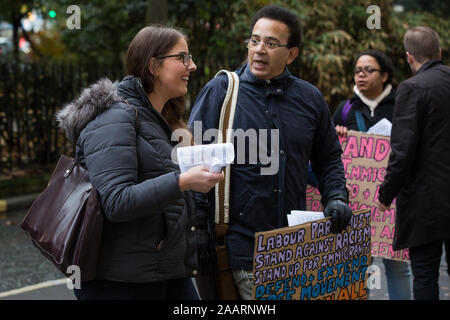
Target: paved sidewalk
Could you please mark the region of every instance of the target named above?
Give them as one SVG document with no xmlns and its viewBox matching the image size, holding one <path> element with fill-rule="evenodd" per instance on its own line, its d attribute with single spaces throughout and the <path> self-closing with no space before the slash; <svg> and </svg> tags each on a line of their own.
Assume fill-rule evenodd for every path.
<svg viewBox="0 0 450 320">
<path fill-rule="evenodd" d="M 73 290 L 68 288 L 67 283 L 67 279 L 63 278 L 61 279 L 48 281 L 41 283 L 5 292 L 1 293 L 0 291 L 0 300 L 76 300 Z"/>
<path fill-rule="evenodd" d="M 0 293 L 6 291 L 40 283 L 46 281 L 64 278 L 64 276 L 53 264 L 42 256 L 40 252 L 36 249 L 20 227 L 20 225 L 28 210 L 24 210 L 16 211 L 7 213 L 7 218 L 0 219 Z"/>
</svg>

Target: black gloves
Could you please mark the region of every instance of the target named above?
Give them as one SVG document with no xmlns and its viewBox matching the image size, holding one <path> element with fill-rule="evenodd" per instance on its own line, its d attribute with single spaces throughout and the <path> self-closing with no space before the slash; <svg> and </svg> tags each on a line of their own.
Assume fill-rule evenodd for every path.
<svg viewBox="0 0 450 320">
<path fill-rule="evenodd" d="M 346 229 L 349 223 L 352 216 L 352 212 L 348 204 L 348 197 L 343 194 L 333 194 L 329 198 L 325 207 L 324 208 L 324 217 L 331 217 L 331 233 L 339 233 Z"/>
</svg>

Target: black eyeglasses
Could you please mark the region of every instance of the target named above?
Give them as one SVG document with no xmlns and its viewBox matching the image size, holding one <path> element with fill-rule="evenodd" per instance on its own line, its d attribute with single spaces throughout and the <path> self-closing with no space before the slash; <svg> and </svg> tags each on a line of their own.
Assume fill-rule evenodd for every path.
<svg viewBox="0 0 450 320">
<path fill-rule="evenodd" d="M 184 53 L 180 53 L 178 54 L 177 54 L 161 56 L 155 57 L 158 59 L 163 59 L 171 57 L 178 57 L 180 60 L 183 59 L 183 64 L 187 67 L 189 66 L 190 62 L 192 59 L 192 54 Z"/>
<path fill-rule="evenodd" d="M 270 49 L 275 49 L 279 47 L 288 47 L 288 44 L 281 44 L 271 41 L 264 42 L 254 38 L 250 38 L 252 39 L 248 39 L 245 41 L 248 47 L 256 47 L 260 44 L 262 43 L 265 48 Z"/>
<path fill-rule="evenodd" d="M 373 74 L 371 73 L 377 72 L 375 71 L 382 72 L 380 71 L 382 70 L 369 67 L 366 67 L 362 68 L 355 68 L 353 72 L 354 72 L 354 75 L 358 75 L 359 73 L 363 72 L 364 75 Z"/>
</svg>

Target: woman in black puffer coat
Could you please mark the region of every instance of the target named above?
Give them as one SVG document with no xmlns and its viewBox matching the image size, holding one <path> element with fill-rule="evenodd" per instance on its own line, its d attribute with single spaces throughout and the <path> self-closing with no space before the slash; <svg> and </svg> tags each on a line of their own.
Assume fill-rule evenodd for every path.
<svg viewBox="0 0 450 320">
<path fill-rule="evenodd" d="M 58 120 L 72 142 L 76 143 L 76 159 L 87 167 L 92 184 L 99 192 L 105 217 L 99 261 L 95 280 L 82 283 L 80 289 L 74 289 L 78 299 L 199 299 L 190 278 L 199 274 L 199 256 L 207 241 L 207 217 L 196 215 L 190 191 L 207 192 L 223 177 L 223 173 L 213 174 L 205 167 L 196 167 L 180 175 L 178 166 L 172 159 L 172 149 L 180 141 L 171 139 L 174 130 L 183 128 L 182 115 L 189 74 L 197 69 L 189 54 L 186 38 L 180 31 L 168 27 L 152 26 L 143 29 L 135 36 L 128 49 L 126 61 L 128 76 L 118 83 L 103 79 L 83 91 L 78 99 L 67 105 L 58 114 Z"/>
</svg>

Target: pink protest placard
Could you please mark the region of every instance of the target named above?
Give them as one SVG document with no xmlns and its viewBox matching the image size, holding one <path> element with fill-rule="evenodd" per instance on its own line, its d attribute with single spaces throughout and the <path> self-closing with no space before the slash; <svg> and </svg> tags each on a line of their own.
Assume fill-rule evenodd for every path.
<svg viewBox="0 0 450 320">
<path fill-rule="evenodd" d="M 339 138 L 343 149 L 342 159 L 349 189 L 349 204 L 352 211 L 367 209 L 371 209 L 371 229 L 372 233 L 371 244 L 371 250 L 372 256 L 376 256 L 394 260 L 405 261 L 409 260 L 409 254 L 408 249 L 398 251 L 394 251 L 392 245 L 394 233 L 396 209 L 395 198 L 390 210 L 383 212 L 379 211 L 377 203 L 379 192 L 379 187 L 384 180 L 390 151 L 390 139 L 386 136 L 379 136 L 353 131 L 349 131 L 347 138 Z M 316 211 L 323 211 L 322 207 L 320 203 L 320 194 L 316 188 L 308 186 L 306 198 L 307 210 Z"/>
</svg>

